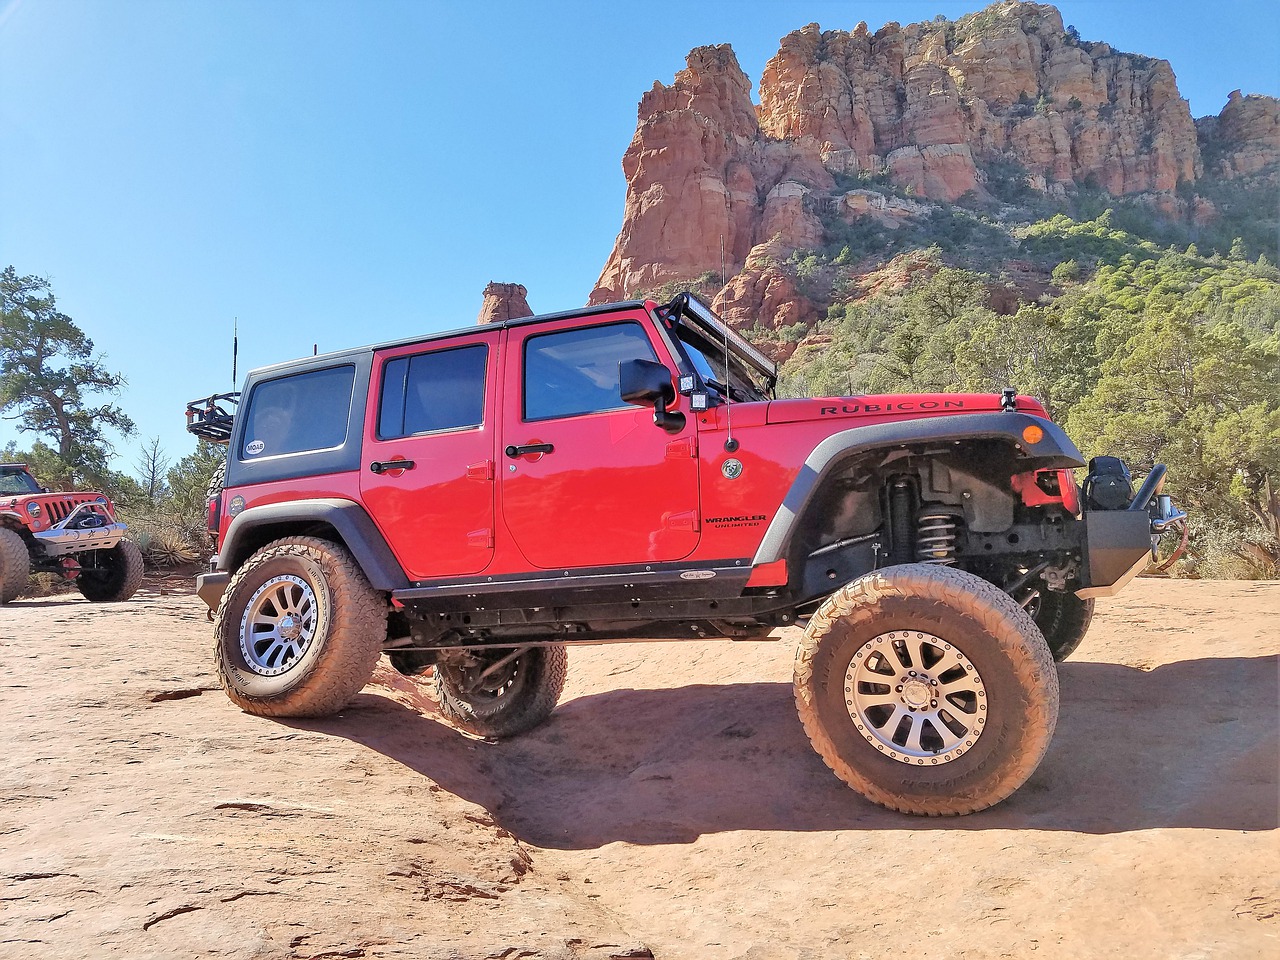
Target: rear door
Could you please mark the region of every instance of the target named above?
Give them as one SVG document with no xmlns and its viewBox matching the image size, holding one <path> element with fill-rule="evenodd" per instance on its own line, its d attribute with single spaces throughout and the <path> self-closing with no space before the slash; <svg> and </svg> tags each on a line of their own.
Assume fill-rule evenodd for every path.
<svg viewBox="0 0 1280 960">
<path fill-rule="evenodd" d="M 371 383 L 371 401 L 366 416 L 361 488 L 366 507 L 411 580 L 481 572 L 489 563 L 494 553 L 496 409 L 499 332 L 493 331 L 453 338 L 441 343 L 392 348 L 375 354 Z"/>
<path fill-rule="evenodd" d="M 699 540 L 696 418 L 691 416 L 682 432 L 672 435 L 654 425 L 652 409 L 623 403 L 619 393 L 618 362 L 634 359 L 657 360 L 672 368 L 671 355 L 642 310 L 609 318 L 572 318 L 532 327 L 515 325 L 508 329 L 502 448 L 499 452 L 503 520 L 524 557 L 533 565 L 547 570 L 678 560 L 693 552 Z"/>
</svg>

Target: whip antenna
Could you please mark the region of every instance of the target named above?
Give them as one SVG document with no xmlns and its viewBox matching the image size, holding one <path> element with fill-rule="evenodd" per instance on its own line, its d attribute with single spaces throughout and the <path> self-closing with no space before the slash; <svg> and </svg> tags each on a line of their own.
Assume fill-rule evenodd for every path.
<svg viewBox="0 0 1280 960">
<path fill-rule="evenodd" d="M 729 352 L 730 346 L 729 333 L 727 321 L 721 318 L 724 334 L 724 381 L 726 416 L 726 432 L 725 451 L 731 453 L 737 450 L 739 445 L 732 435 L 732 417 L 731 412 L 732 402 L 730 380 L 730 369 Z M 724 272 L 725 268 L 723 235 L 722 233 L 720 238 L 722 267 L 721 279 L 722 283 L 722 290 L 725 283 Z"/>
<path fill-rule="evenodd" d="M 238 317 L 233 319 L 233 353 L 232 376 L 232 389 L 234 390 L 238 381 Z"/>
</svg>

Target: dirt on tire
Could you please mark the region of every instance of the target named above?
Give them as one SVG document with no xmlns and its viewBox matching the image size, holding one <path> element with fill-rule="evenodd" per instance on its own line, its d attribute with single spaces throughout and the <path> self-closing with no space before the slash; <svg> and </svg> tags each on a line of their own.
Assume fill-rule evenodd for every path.
<svg viewBox="0 0 1280 960">
<path fill-rule="evenodd" d="M 246 561 L 231 578 L 215 616 L 215 666 L 227 695 L 246 712 L 261 716 L 288 717 L 324 717 L 340 711 L 366 684 L 376 665 L 386 633 L 387 605 L 371 587 L 347 549 L 329 541 L 306 537 L 293 537 L 269 543 Z M 297 663 L 271 676 L 248 664 L 242 645 L 241 632 L 246 606 L 265 582 L 289 576 L 313 593 L 314 632 L 298 655 Z"/>
</svg>

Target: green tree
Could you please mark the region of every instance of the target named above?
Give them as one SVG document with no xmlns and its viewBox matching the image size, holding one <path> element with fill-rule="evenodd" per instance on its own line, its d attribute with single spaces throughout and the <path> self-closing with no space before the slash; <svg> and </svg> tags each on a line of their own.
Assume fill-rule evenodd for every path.
<svg viewBox="0 0 1280 960">
<path fill-rule="evenodd" d="M 96 394 L 117 395 L 126 382 L 121 375 L 109 372 L 94 353 L 94 344 L 70 317 L 58 311 L 49 280 L 36 276 L 19 276 L 11 265 L 0 274 L 0 413 L 18 422 L 18 430 L 48 440 L 59 462 L 51 483 L 62 488 L 86 482 L 101 485 L 110 475 L 108 464 L 113 450 L 106 433 L 111 429 L 127 437 L 134 432 L 134 424 L 120 406 L 110 403 L 95 404 L 91 398 Z"/>
</svg>

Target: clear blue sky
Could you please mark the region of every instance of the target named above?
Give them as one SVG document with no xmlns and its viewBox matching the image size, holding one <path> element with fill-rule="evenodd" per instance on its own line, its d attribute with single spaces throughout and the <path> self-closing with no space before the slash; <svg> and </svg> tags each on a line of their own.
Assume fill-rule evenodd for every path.
<svg viewBox="0 0 1280 960">
<path fill-rule="evenodd" d="M 619 230 L 624 198 L 620 159 L 634 131 L 637 101 L 656 79 L 669 83 L 695 45 L 729 42 L 754 85 L 783 34 L 814 21 L 831 30 L 964 15 L 985 4 L 896 0 L 562 2 L 395 2 L 380 0 L 0 0 L 0 265 L 51 278 L 59 302 L 130 382 L 122 402 L 146 439 L 157 435 L 174 460 L 194 449 L 180 416 L 187 399 L 230 387 L 231 320 L 240 318 L 240 370 L 307 354 L 474 323 L 488 280 L 523 282 L 537 312 L 584 304 Z M 1170 61 L 1194 116 L 1218 113 L 1232 89 L 1280 95 L 1280 4 L 1263 0 L 1065 0 L 1056 6 L 1084 38 Z M 118 444 L 117 468 L 132 473 L 137 442 Z M 0 420 L 0 443 L 32 439 Z"/>
</svg>

